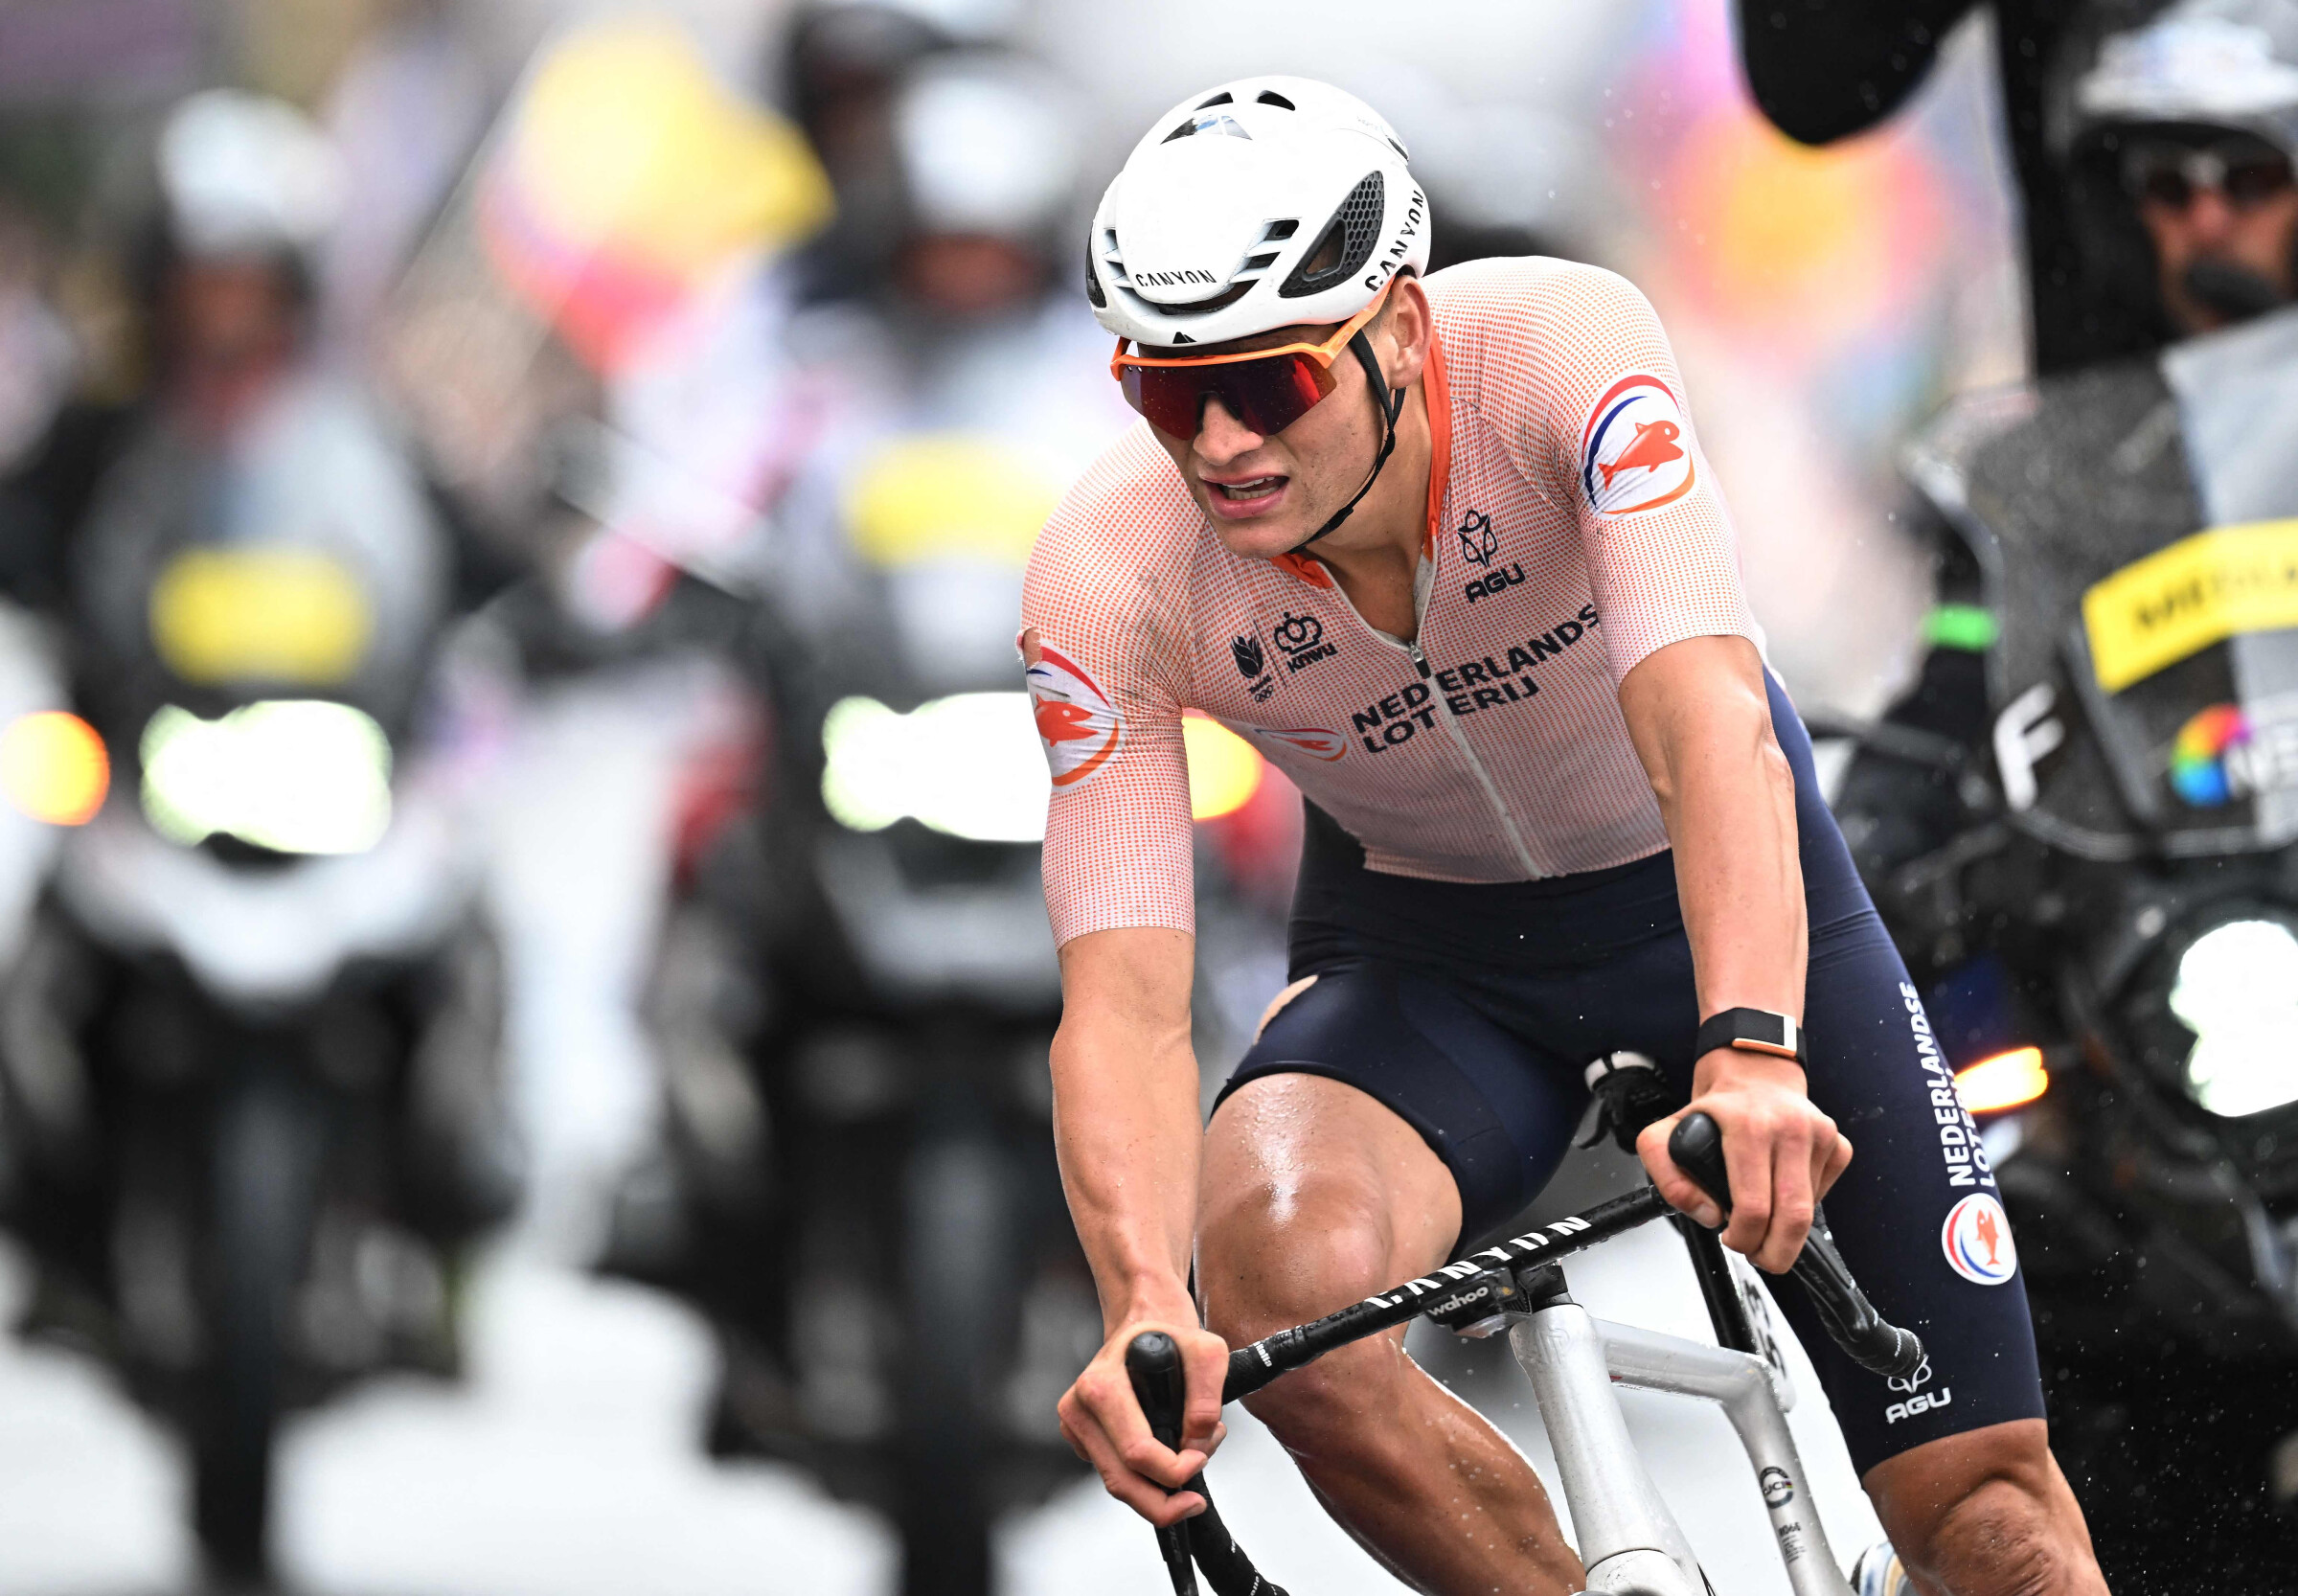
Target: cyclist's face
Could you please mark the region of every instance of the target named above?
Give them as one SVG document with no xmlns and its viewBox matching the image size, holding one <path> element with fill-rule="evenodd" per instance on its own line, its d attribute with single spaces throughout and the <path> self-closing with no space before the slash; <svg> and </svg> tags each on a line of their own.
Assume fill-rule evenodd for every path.
<svg viewBox="0 0 2298 1596">
<path fill-rule="evenodd" d="M 2298 184 L 2292 183 L 2289 163 L 2269 147 L 2248 141 L 2228 148 L 2228 159 L 2184 171 L 2174 150 L 2161 152 L 2144 184 L 2135 184 L 2137 212 L 2155 247 L 2162 301 L 2175 327 L 2188 335 L 2212 331 L 2233 320 L 2226 308 L 2196 292 L 2196 269 L 2230 268 L 2255 281 L 2280 302 L 2294 298 L 2293 250 L 2298 247 Z"/>
<path fill-rule="evenodd" d="M 1345 349 L 1331 366 L 1335 389 L 1278 434 L 1256 434 L 1214 399 L 1206 400 L 1199 434 L 1192 440 L 1155 431 L 1224 544 L 1239 555 L 1268 559 L 1297 547 L 1357 491 L 1378 449 L 1382 430 L 1360 361 Z M 1392 292 L 1390 306 L 1364 330 L 1391 385 L 1407 386 L 1419 376 L 1426 349 L 1427 307 L 1417 282 L 1406 278 Z M 1284 328 L 1208 351 L 1217 353 L 1321 342 L 1336 331 L 1337 324 Z"/>
</svg>

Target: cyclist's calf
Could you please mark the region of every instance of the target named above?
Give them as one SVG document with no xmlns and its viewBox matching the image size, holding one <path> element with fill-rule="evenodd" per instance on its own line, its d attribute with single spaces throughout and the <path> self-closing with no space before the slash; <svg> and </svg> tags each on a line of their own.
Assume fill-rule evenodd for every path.
<svg viewBox="0 0 2298 1596">
<path fill-rule="evenodd" d="M 2030 1420 L 2002 1424 L 1928 1443 L 1876 1466 L 1864 1479 L 1901 1560 L 1938 1590 L 1963 1596 L 2105 1596 L 2086 1528 L 2067 1484 L 2048 1449 L 2044 1423 Z"/>
</svg>

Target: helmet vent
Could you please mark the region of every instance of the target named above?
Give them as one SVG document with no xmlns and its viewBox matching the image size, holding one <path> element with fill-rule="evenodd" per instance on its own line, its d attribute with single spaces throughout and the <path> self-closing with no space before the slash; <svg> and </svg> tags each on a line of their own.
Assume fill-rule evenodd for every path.
<svg viewBox="0 0 2298 1596">
<path fill-rule="evenodd" d="M 1234 103 L 1234 95 L 1225 90 L 1216 94 L 1200 103 L 1197 109 L 1202 110 L 1219 104 Z"/>
<path fill-rule="evenodd" d="M 1273 90 L 1264 89 L 1255 97 L 1255 103 L 1271 105 L 1287 110 L 1296 110 L 1296 106 L 1292 101 Z"/>
<path fill-rule="evenodd" d="M 1384 214 L 1384 175 L 1377 170 L 1367 174 L 1345 199 L 1317 240 L 1279 289 L 1280 298 L 1308 297 L 1338 285 L 1362 268 L 1373 253 Z"/>
<path fill-rule="evenodd" d="M 1277 242 L 1291 238 L 1297 233 L 1299 225 L 1297 218 L 1280 220 L 1269 223 L 1262 240 L 1263 244 Z"/>
<path fill-rule="evenodd" d="M 1261 282 L 1259 276 L 1248 276 L 1232 283 L 1230 286 L 1211 298 L 1192 303 L 1150 307 L 1158 313 L 1167 317 L 1193 317 L 1205 315 L 1226 308 L 1241 299 Z"/>
<path fill-rule="evenodd" d="M 1096 309 L 1106 308 L 1106 299 L 1096 273 L 1089 248 L 1085 277 L 1085 292 L 1090 303 Z"/>
</svg>

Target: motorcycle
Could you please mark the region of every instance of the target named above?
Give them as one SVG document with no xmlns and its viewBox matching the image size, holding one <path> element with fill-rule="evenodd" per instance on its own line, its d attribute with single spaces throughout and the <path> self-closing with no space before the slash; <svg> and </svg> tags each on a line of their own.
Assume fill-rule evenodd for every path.
<svg viewBox="0 0 2298 1596">
<path fill-rule="evenodd" d="M 440 655 L 446 586 L 444 538 L 412 474 L 355 397 L 324 379 L 292 377 L 223 440 L 147 417 L 104 473 L 75 539 L 66 652 L 73 711 L 46 710 L 31 753 L 100 779 L 68 832 L 0 995 L 0 1221 L 27 1243 L 38 1274 L 21 1332 L 79 1344 L 117 1366 L 133 1397 L 187 1437 L 197 1537 L 214 1572 L 237 1583 L 265 1580 L 276 1440 L 283 1416 L 387 1368 L 452 1374 L 461 1249 L 512 1209 L 519 1167 L 497 1071 L 503 998 L 495 941 L 480 910 L 464 794 L 424 690 Z"/>
<path fill-rule="evenodd" d="M 1985 751 L 1902 726 L 1844 727 L 1874 754 L 1929 768 L 1962 812 L 1951 840 L 1870 878 L 1911 968 L 1931 977 L 1924 999 L 2014 1218 L 2052 1413 L 2054 1439 L 2118 1590 L 2199 1565 L 2246 1589 L 2287 1582 L 2298 1539 L 2298 452 L 2297 319 L 2287 313 L 2174 347 L 2158 361 L 2106 368 L 1952 410 L 1912 452 L 1912 479 L 1974 550 L 1999 630 L 1986 660 L 1991 729 Z"/>
<path fill-rule="evenodd" d="M 772 692 L 765 802 L 690 854 L 663 941 L 649 1010 L 665 1073 L 665 1148 L 622 1192 L 606 1266 L 696 1302 L 716 1324 L 726 1362 L 709 1444 L 717 1454 L 761 1453 L 802 1463 L 837 1493 L 886 1511 L 901 1538 L 907 1592 L 981 1593 L 990 1588 L 991 1529 L 1000 1511 L 1035 1500 L 1077 1470 L 1054 1422 L 1054 1402 L 1099 1341 L 1092 1282 L 1067 1222 L 1049 1131 L 1048 1053 L 1060 993 L 1036 863 L 1046 779 L 1028 707 L 1004 660 L 923 675 L 905 667 L 891 605 L 849 631 L 840 657 L 875 663 L 842 669 L 790 630 L 763 624 L 752 679 Z M 694 788 L 698 810 L 724 810 L 703 783 Z M 904 1266 L 881 1273 L 867 1261 L 892 1256 Z"/>
</svg>

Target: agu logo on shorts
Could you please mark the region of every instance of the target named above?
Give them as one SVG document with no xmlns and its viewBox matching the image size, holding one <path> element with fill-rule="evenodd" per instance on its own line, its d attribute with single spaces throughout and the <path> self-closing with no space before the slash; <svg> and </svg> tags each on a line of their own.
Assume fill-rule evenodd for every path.
<svg viewBox="0 0 2298 1596">
<path fill-rule="evenodd" d="M 2009 1281 L 2016 1270 L 2016 1253 L 2007 1215 L 1994 1196 L 1976 1194 L 1964 1197 L 1951 1209 L 1942 1228 L 1942 1247 L 1950 1265 L 1960 1276 L 1981 1285 L 1998 1285 Z"/>
<path fill-rule="evenodd" d="M 1123 741 L 1123 724 L 1115 708 L 1083 670 L 1032 635 L 1024 639 L 1028 688 L 1032 696 L 1035 724 L 1047 756 L 1054 788 L 1075 787 L 1087 780 L 1114 755 Z"/>
<path fill-rule="evenodd" d="M 1603 513 L 1623 514 L 1654 509 L 1683 497 L 1694 486 L 1695 468 L 1682 412 L 1670 389 L 1653 376 L 1636 375 L 1621 378 L 1596 404 L 1583 427 L 1581 467 L 1583 489 L 1592 507 Z"/>
</svg>

